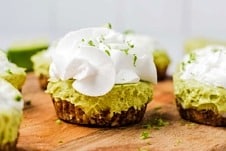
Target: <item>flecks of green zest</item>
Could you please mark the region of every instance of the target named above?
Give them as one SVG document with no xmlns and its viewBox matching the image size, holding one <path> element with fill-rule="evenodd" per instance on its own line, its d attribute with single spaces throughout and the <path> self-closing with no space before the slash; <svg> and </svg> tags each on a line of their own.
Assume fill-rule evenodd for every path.
<svg viewBox="0 0 226 151">
<path fill-rule="evenodd" d="M 88 43 L 90 46 L 95 46 L 95 45 L 92 40 L 89 40 Z"/>
<path fill-rule="evenodd" d="M 105 50 L 105 52 L 109 57 L 111 55 L 109 50 Z"/>
<path fill-rule="evenodd" d="M 22 98 L 20 95 L 16 95 L 14 99 L 16 100 L 14 101 L 20 102 Z"/>
<path fill-rule="evenodd" d="M 133 65 L 136 66 L 137 57 L 136 54 L 133 54 Z"/>
</svg>

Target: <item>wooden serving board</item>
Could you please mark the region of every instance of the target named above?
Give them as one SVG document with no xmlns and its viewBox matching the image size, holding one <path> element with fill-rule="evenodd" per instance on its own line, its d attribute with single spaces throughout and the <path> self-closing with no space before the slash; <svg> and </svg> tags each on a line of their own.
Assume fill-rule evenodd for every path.
<svg viewBox="0 0 226 151">
<path fill-rule="evenodd" d="M 168 80 L 160 82 L 155 86 L 154 97 L 153 101 L 149 103 L 144 118 L 141 123 L 127 127 L 113 128 L 91 128 L 62 122 L 58 123 L 54 108 L 49 95 L 44 93 L 39 87 L 38 79 L 32 74 L 28 74 L 27 79 L 22 91 L 25 100 L 31 100 L 31 106 L 24 110 L 24 117 L 20 129 L 20 134 L 17 147 L 19 151 L 42 151 L 46 150 L 67 151 L 84 151 L 88 150 L 97 151 L 114 150 L 121 151 L 129 150 L 140 151 L 144 151 L 148 150 L 155 151 L 208 151 L 216 150 L 214 151 L 226 151 L 226 128 L 214 127 L 196 124 L 184 121 L 179 116 L 175 106 L 172 81 Z M 153 128 L 153 119 L 156 118 L 161 119 L 165 125 L 161 127 Z M 151 124 L 151 128 L 144 127 Z M 140 137 L 146 135 L 143 139 Z"/>
</svg>

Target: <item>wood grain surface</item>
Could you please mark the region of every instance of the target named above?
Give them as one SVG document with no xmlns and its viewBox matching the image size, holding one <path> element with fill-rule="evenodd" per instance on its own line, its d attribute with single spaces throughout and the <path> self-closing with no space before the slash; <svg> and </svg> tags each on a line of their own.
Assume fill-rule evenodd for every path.
<svg viewBox="0 0 226 151">
<path fill-rule="evenodd" d="M 226 151 L 226 129 L 224 128 L 201 125 L 188 122 L 181 119 L 175 107 L 172 80 L 167 80 L 159 83 L 155 86 L 154 97 L 153 101 L 149 103 L 144 118 L 141 123 L 125 127 L 115 128 L 92 128 L 60 122 L 58 122 L 52 102 L 49 95 L 44 93 L 39 87 L 38 79 L 32 74 L 28 74 L 27 79 L 22 91 L 25 100 L 31 100 L 31 105 L 24 110 L 24 117 L 20 129 L 20 134 L 18 144 L 17 146 L 19 151 L 45 151 L 49 150 L 64 151 L 85 151 L 89 150 L 96 151 L 123 151 L 127 150 L 136 151 L 186 151 Z M 160 119 L 164 126 L 156 126 L 152 119 Z M 142 138 L 145 134 L 146 137 Z"/>
</svg>

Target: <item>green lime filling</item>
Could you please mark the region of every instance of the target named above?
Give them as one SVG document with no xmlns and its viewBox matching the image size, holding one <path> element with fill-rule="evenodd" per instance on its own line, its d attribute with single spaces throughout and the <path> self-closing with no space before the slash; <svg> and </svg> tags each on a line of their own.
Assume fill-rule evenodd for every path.
<svg viewBox="0 0 226 151">
<path fill-rule="evenodd" d="M 75 90 L 74 90 L 72 86 L 73 80 L 69 80 L 65 81 L 60 81 L 54 82 L 50 81 L 48 84 L 46 92 L 51 94 L 53 98 L 62 100 L 67 101 L 68 101 L 76 106 L 78 106 L 83 109 L 84 113 L 90 116 L 93 115 L 100 113 L 102 111 L 110 110 L 110 116 L 113 116 L 114 113 L 121 113 L 121 111 L 127 111 L 130 107 L 134 107 L 134 108 L 139 110 L 142 107 L 152 99 L 153 91 L 153 85 L 147 82 L 142 82 L 131 84 L 115 85 L 111 91 L 106 94 L 102 96 L 94 97 L 83 95 Z"/>
<path fill-rule="evenodd" d="M 19 127 L 21 122 L 22 116 L 22 111 L 20 112 L 13 110 L 8 110 L 2 111 L 1 109 L 0 114 L 0 144 L 6 144 L 6 143 L 15 141 L 18 136 Z"/>
<path fill-rule="evenodd" d="M 21 90 L 22 87 L 25 81 L 26 77 L 26 75 L 24 74 L 14 74 L 10 75 L 6 74 L 4 75 L 0 75 L 0 77 L 1 77 L 10 83 L 16 88 L 20 90 Z"/>
<path fill-rule="evenodd" d="M 204 109 L 213 111 L 217 114 L 225 114 L 226 112 L 226 89 L 205 84 L 199 82 L 194 80 L 181 80 L 179 76 L 180 76 L 178 72 L 176 75 L 175 73 L 173 78 L 174 82 L 174 91 L 177 101 L 179 101 L 184 109 L 193 108 L 200 110 Z"/>
<path fill-rule="evenodd" d="M 4 74 L 0 74 L 0 77 L 4 79 L 13 85 L 15 88 L 20 89 L 21 89 L 26 79 L 26 74 L 23 68 L 19 68 L 15 66 L 11 66 L 12 67 L 7 70 L 7 72 L 6 70 Z"/>
<path fill-rule="evenodd" d="M 44 56 L 46 52 L 46 50 L 39 52 L 34 55 L 31 58 L 32 63 L 33 61 L 33 67 L 34 71 L 37 76 L 40 76 L 41 74 L 47 76 L 48 78 L 49 74 L 49 68 L 50 62 L 51 62 L 49 58 L 47 58 Z"/>
</svg>

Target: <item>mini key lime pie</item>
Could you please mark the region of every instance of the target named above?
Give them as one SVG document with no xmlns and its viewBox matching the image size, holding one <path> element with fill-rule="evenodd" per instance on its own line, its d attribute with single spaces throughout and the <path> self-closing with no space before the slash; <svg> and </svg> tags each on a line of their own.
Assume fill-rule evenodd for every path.
<svg viewBox="0 0 226 151">
<path fill-rule="evenodd" d="M 226 42 L 218 40 L 215 40 L 207 38 L 199 37 L 195 37 L 197 38 L 191 38 L 186 40 L 184 46 L 185 52 L 188 53 L 198 49 L 206 47 L 210 45 L 221 45 L 226 46 Z"/>
<path fill-rule="evenodd" d="M 12 84 L 13 86 L 20 90 L 21 90 L 22 86 L 23 85 L 26 78 L 26 76 L 25 69 L 21 68 L 17 66 L 13 63 L 9 62 L 7 58 L 5 53 L 1 51 L 0 52 L 0 78 L 2 78 L 6 80 Z"/>
<path fill-rule="evenodd" d="M 33 65 L 31 61 L 31 56 L 40 51 L 47 49 L 49 45 L 49 43 L 47 40 L 41 39 L 36 39 L 38 40 L 24 41 L 19 42 L 15 42 L 8 48 L 7 52 L 7 56 L 9 60 L 17 65 L 17 66 L 25 68 L 27 73 L 28 72 L 33 71 Z"/>
<path fill-rule="evenodd" d="M 17 138 L 18 140 L 19 132 L 19 127 L 21 122 L 22 116 L 23 103 L 22 96 L 19 91 L 15 88 L 8 82 L 0 77 L 0 150 L 3 151 L 12 151 L 16 150 Z"/>
<path fill-rule="evenodd" d="M 35 75 L 39 78 L 39 82 L 42 89 L 46 89 L 49 77 L 49 67 L 51 62 L 51 58 L 50 55 L 51 51 L 54 51 L 56 43 L 54 42 L 47 50 L 43 50 L 43 51 L 37 53 L 31 57 L 31 60 L 33 64 L 33 68 Z"/>
<path fill-rule="evenodd" d="M 181 63 L 178 71 L 174 75 L 174 86 L 177 106 L 180 114 L 182 118 L 195 122 L 208 125 L 217 126 L 226 126 L 226 63 L 226 47 L 220 46 L 209 46 L 193 52 L 185 56 L 185 57 Z"/>
<path fill-rule="evenodd" d="M 136 123 L 142 120 L 146 109 L 146 105 L 151 101 L 153 93 L 153 86 L 157 81 L 156 69 L 152 57 L 148 52 L 138 53 L 138 49 L 131 49 L 131 47 L 125 40 L 124 35 L 107 28 L 102 27 L 98 28 L 87 28 L 71 32 L 67 34 L 59 41 L 53 54 L 51 54 L 52 60 L 50 67 L 50 77 L 46 92 L 51 94 L 58 118 L 68 122 L 90 126 L 107 127 L 113 127 L 126 125 Z"/>
<path fill-rule="evenodd" d="M 130 44 L 131 42 L 134 46 L 134 48 L 138 49 L 141 51 L 149 51 L 149 53 L 153 55 L 154 62 L 156 66 L 157 72 L 158 80 L 162 80 L 166 78 L 167 72 L 168 67 L 170 63 L 170 58 L 166 50 L 160 46 L 159 42 L 155 39 L 151 38 L 150 36 L 137 34 L 131 33 L 127 33 L 126 36 L 126 41 Z"/>
</svg>

